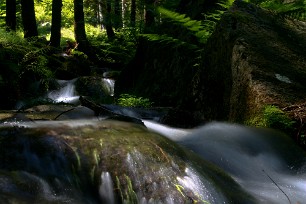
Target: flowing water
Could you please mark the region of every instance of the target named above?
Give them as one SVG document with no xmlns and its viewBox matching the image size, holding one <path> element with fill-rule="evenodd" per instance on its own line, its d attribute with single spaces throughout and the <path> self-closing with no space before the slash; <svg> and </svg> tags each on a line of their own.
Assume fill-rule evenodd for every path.
<svg viewBox="0 0 306 204">
<path fill-rule="evenodd" d="M 271 203 L 275 204 L 282 203 L 306 203 L 306 157 L 304 152 L 290 140 L 287 136 L 280 133 L 269 130 L 262 130 L 249 128 L 238 125 L 223 123 L 211 123 L 190 132 L 190 130 L 178 130 L 148 121 L 144 123 L 151 129 L 162 134 L 193 151 L 205 160 L 214 163 L 226 172 L 238 183 L 258 200 L 258 203 Z"/>
<path fill-rule="evenodd" d="M 58 83 L 60 87 L 58 90 L 54 90 L 50 91 L 47 95 L 47 97 L 58 103 L 61 102 L 69 103 L 73 104 L 78 102 L 78 99 L 79 97 L 76 92 L 75 87 L 75 83 L 77 79 L 73 79 L 71 80 L 57 80 L 57 84 Z"/>
<path fill-rule="evenodd" d="M 195 129 L 181 129 L 169 127 L 156 122 L 163 113 L 158 111 L 127 108 L 113 105 L 105 105 L 115 113 L 143 119 L 145 127 L 133 124 L 106 120 L 94 117 L 92 112 L 86 112 L 86 119 L 78 118 L 77 115 L 84 116 L 77 108 L 62 115 L 63 118 L 75 118 L 74 120 L 50 121 L 22 122 L 17 119 L 4 121 L 0 126 L 0 203 L 57 203 L 82 204 L 103 203 L 107 204 L 126 203 L 139 203 L 143 204 L 164 203 L 168 204 L 187 203 L 222 204 L 233 203 L 250 204 L 255 203 L 262 204 L 306 204 L 306 154 L 287 136 L 275 131 L 251 128 L 233 124 L 213 122 Z M 75 90 L 75 83 L 77 79 L 67 81 L 59 80 L 61 88 L 49 93 L 48 97 L 58 102 L 75 103 L 79 97 Z M 109 95 L 113 94 L 113 82 L 105 79 L 105 84 L 109 84 Z"/>
<path fill-rule="evenodd" d="M 26 122 L 15 124 L 4 123 L 0 129 L 0 201 L 4 203 L 113 203 L 191 203 L 195 202 L 200 203 L 254 203 L 253 199 L 245 192 L 227 175 L 218 173 L 218 169 L 210 164 L 201 160 L 191 153 L 162 136 L 152 133 L 142 126 L 114 121 L 100 121 L 97 119 L 91 120 Z M 226 190 L 231 185 L 231 191 Z"/>
<path fill-rule="evenodd" d="M 76 90 L 76 86 L 75 84 L 78 79 L 76 77 L 75 79 L 69 80 L 56 80 L 59 85 L 60 88 L 56 90 L 53 90 L 48 93 L 46 97 L 58 103 L 61 102 L 73 104 L 78 104 L 79 102 L 79 95 Z M 114 89 L 115 81 L 112 79 L 105 78 L 101 78 L 102 91 L 107 95 L 112 96 L 114 96 Z"/>
<path fill-rule="evenodd" d="M 103 84 L 105 84 L 105 88 L 107 93 L 111 96 L 114 96 L 114 92 L 115 80 L 106 78 L 102 78 Z"/>
</svg>

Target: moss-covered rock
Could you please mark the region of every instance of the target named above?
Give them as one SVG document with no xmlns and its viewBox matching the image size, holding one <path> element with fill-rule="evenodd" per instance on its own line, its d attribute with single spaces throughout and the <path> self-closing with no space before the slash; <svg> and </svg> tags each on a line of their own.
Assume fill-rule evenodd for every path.
<svg viewBox="0 0 306 204">
<path fill-rule="evenodd" d="M 114 88 L 114 80 L 100 77 L 90 76 L 84 76 L 78 78 L 75 84 L 77 93 L 82 96 L 87 96 L 94 100 L 98 102 L 104 103 L 108 103 L 113 102 Z"/>
<path fill-rule="evenodd" d="M 68 200 L 74 203 L 136 203 L 145 202 L 178 203 L 221 203 L 225 202 L 242 203 L 254 203 L 253 199 L 246 193 L 228 176 L 215 166 L 200 159 L 188 151 L 182 148 L 166 138 L 148 131 L 144 127 L 128 123 L 109 121 L 82 121 L 57 122 L 57 123 L 44 122 L 40 124 L 30 123 L 19 124 L 14 127 L 6 126 L 0 128 L 0 200 L 11 202 L 22 203 L 21 201 L 31 202 L 64 203 Z"/>
<path fill-rule="evenodd" d="M 265 107 L 269 105 L 273 105 L 286 112 L 292 108 L 296 110 L 299 104 L 303 104 L 306 96 L 306 64 L 304 50 L 306 49 L 305 24 L 297 21 L 281 18 L 273 13 L 248 3 L 236 1 L 229 11 L 224 14 L 215 31 L 208 42 L 205 53 L 205 58 L 201 64 L 202 69 L 197 74 L 199 83 L 195 89 L 194 95 L 197 109 L 209 120 L 224 120 L 242 123 L 252 120 L 257 117 L 263 118 Z M 300 120 L 298 115 L 290 114 L 295 119 Z M 300 131 L 300 126 L 298 125 L 297 131 Z"/>
</svg>

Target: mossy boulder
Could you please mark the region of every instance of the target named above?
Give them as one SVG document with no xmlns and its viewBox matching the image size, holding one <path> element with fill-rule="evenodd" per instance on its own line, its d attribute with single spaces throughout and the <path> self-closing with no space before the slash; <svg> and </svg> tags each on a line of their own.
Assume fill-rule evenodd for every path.
<svg viewBox="0 0 306 204">
<path fill-rule="evenodd" d="M 113 101 L 114 87 L 114 80 L 106 78 L 99 77 L 93 76 L 84 76 L 78 78 L 75 84 L 77 93 L 82 96 L 87 96 L 96 101 L 101 102 L 108 103 Z"/>
<path fill-rule="evenodd" d="M 199 82 L 194 90 L 195 106 L 207 120 L 223 120 L 241 123 L 245 123 L 257 117 L 264 118 L 265 110 L 267 106 L 272 105 L 278 108 L 293 119 L 297 121 L 297 128 L 290 131 L 295 136 L 303 125 L 299 125 L 298 123 L 305 118 L 302 114 L 296 114 L 299 108 L 303 108 L 305 102 L 306 92 L 306 60 L 304 50 L 306 50 L 306 27 L 305 23 L 280 17 L 270 11 L 262 9 L 254 5 L 244 2 L 236 1 L 230 9 L 225 13 L 208 42 L 205 50 L 204 59 L 201 64 L 202 69 L 197 74 L 197 82 Z"/>
<path fill-rule="evenodd" d="M 78 121 L 29 123 L 19 124 L 13 127 L 4 125 L 0 129 L 0 200 L 8 203 L 41 202 L 54 203 L 64 203 L 68 201 L 75 203 L 141 203 L 145 202 L 178 203 L 198 202 L 203 203 L 221 203 L 225 202 L 242 203 L 255 203 L 253 199 L 246 193 L 228 176 L 215 166 L 200 159 L 188 151 L 166 138 L 148 131 L 145 127 L 128 123 L 109 121 L 78 120 Z"/>
</svg>

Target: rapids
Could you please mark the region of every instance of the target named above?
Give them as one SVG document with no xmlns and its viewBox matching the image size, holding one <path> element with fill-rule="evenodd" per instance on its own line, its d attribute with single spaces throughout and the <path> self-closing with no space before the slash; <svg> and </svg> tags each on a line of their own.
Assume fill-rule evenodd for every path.
<svg viewBox="0 0 306 204">
<path fill-rule="evenodd" d="M 191 152 L 181 147 L 170 140 L 158 134 L 148 131 L 145 127 L 134 124 L 108 120 L 92 119 L 94 120 L 50 121 L 10 123 L 3 124 L 0 130 L 0 202 L 5 203 L 150 203 L 216 203 L 255 203 L 254 198 L 246 192 L 232 179 L 217 167 L 199 158 Z M 227 187 L 231 187 L 230 192 Z"/>
<path fill-rule="evenodd" d="M 248 192 L 258 200 L 258 203 L 276 204 L 283 203 L 306 203 L 306 157 L 305 152 L 298 147 L 289 137 L 279 132 L 268 130 L 244 127 L 240 125 L 216 122 L 210 123 L 202 127 L 192 130 L 179 130 L 152 122 L 146 120 L 145 124 L 148 128 L 165 136 L 191 150 L 205 160 L 211 162 L 221 168 L 228 174 Z"/>
<path fill-rule="evenodd" d="M 87 204 L 104 203 L 108 204 L 125 203 L 164 203 L 168 204 L 191 203 L 218 204 L 236 203 L 247 204 L 302 204 L 306 203 L 306 154 L 289 137 L 279 132 L 263 129 L 251 128 L 234 124 L 214 122 L 192 129 L 178 129 L 156 123 L 164 113 L 163 111 L 129 108 L 112 105 L 104 106 L 115 113 L 142 119 L 146 127 L 135 124 L 109 120 L 102 116 L 96 117 L 93 111 L 85 107 L 64 108 L 62 115 L 55 111 L 56 120 L 34 121 L 26 118 L 37 113 L 33 110 L 50 110 L 46 107 L 32 108 L 28 115 L 15 114 L 0 123 L 0 203 L 24 204 L 31 203 L 52 203 Z M 68 81 L 58 81 L 61 88 L 48 93 L 47 97 L 58 102 L 78 103 L 78 94 L 75 90 L 76 79 Z M 112 82 L 106 81 L 109 86 L 109 95 L 113 93 Z"/>
</svg>

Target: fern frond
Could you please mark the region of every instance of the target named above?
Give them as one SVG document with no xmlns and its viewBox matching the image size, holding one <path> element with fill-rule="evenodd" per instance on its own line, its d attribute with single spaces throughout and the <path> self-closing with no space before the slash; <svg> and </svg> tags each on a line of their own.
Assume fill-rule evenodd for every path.
<svg viewBox="0 0 306 204">
<path fill-rule="evenodd" d="M 205 43 L 208 37 L 209 37 L 209 33 L 208 33 L 204 31 L 208 29 L 206 28 L 202 21 L 193 20 L 185 15 L 186 14 L 180 14 L 173 11 L 171 11 L 161 7 L 159 7 L 158 10 L 163 16 L 165 18 L 170 19 L 170 21 L 176 24 L 180 25 L 193 33 L 194 37 L 195 35 L 201 43 Z"/>
<path fill-rule="evenodd" d="M 165 34 L 164 35 L 154 34 L 141 34 L 140 36 L 144 37 L 148 40 L 152 42 L 159 43 L 162 45 L 160 46 L 171 45 L 174 49 L 175 47 L 184 46 L 192 50 L 194 50 L 198 49 L 198 46 L 183 41 L 172 37 Z"/>
<path fill-rule="evenodd" d="M 306 18 L 306 1 L 302 0 L 298 0 L 288 3 L 283 3 L 282 1 L 276 0 L 265 0 L 258 4 L 261 6 L 261 7 L 275 11 L 278 15 L 285 17 L 288 17 L 301 20 L 305 20 Z"/>
</svg>

